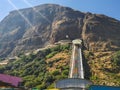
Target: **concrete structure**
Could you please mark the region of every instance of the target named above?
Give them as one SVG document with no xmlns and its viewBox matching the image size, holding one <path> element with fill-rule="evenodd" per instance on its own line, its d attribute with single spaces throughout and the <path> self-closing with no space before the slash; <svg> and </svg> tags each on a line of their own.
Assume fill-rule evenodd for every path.
<svg viewBox="0 0 120 90">
<path fill-rule="evenodd" d="M 56 83 L 56 87 L 59 88 L 63 90 L 69 90 L 67 89 L 72 90 L 85 90 L 86 86 L 86 85 L 93 84 L 89 81 L 84 79 L 76 78 L 70 78 L 62 80 L 61 80 Z"/>
<path fill-rule="evenodd" d="M 72 50 L 72 54 L 70 62 L 70 68 L 69 75 L 68 77 L 70 78 L 62 80 L 61 80 L 57 82 L 56 83 L 56 88 L 60 88 L 62 90 L 85 90 L 87 86 L 92 84 L 93 83 L 89 81 L 84 79 L 84 71 L 83 67 L 82 52 L 82 40 L 78 39 L 76 39 L 72 41 L 73 48 Z"/>
<path fill-rule="evenodd" d="M 72 41 L 73 45 L 72 56 L 70 63 L 71 61 L 70 68 L 71 66 L 70 71 L 69 78 L 79 78 L 84 79 L 84 73 L 83 69 L 82 56 L 81 47 L 82 49 L 82 41 L 79 39 L 74 40 Z"/>
</svg>

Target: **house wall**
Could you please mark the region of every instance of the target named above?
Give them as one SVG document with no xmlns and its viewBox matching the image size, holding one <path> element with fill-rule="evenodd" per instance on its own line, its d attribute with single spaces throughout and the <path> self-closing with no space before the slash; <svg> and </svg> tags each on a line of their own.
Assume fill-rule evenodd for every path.
<svg viewBox="0 0 120 90">
<path fill-rule="evenodd" d="M 5 83 L 0 81 L 0 88 L 15 88 L 9 84 Z"/>
</svg>

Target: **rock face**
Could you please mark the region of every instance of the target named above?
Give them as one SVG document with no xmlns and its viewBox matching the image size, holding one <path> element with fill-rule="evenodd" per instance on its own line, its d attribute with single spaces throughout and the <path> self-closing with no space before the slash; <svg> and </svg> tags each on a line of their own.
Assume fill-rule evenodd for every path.
<svg viewBox="0 0 120 90">
<path fill-rule="evenodd" d="M 119 38 L 120 32 L 120 21 L 114 19 L 106 16 L 104 15 L 93 14 L 89 13 L 85 13 L 78 11 L 76 11 L 70 8 L 52 4 L 45 4 L 43 5 L 37 6 L 33 8 L 22 9 L 18 11 L 13 11 L 9 13 L 9 15 L 4 18 L 0 23 L 0 57 L 13 56 L 22 52 L 32 50 L 43 47 L 47 46 L 46 45 L 54 43 L 60 40 L 66 39 L 66 35 L 68 35 L 71 40 L 78 38 L 82 38 L 85 46 L 86 48 L 87 49 L 95 51 L 100 50 L 102 51 L 107 50 L 116 50 L 120 48 L 120 36 Z"/>
</svg>

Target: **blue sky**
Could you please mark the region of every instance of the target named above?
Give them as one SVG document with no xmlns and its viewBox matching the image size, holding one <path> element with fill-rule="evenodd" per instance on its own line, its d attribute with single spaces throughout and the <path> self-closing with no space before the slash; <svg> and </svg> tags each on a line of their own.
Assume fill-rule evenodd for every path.
<svg viewBox="0 0 120 90">
<path fill-rule="evenodd" d="M 84 12 L 90 12 L 100 14 L 104 14 L 106 15 L 117 19 L 120 20 L 120 0 L 0 0 L 0 21 L 6 16 L 7 16 L 9 12 L 16 9 L 20 9 L 29 7 L 38 5 L 43 4 L 50 3 L 57 4 L 61 4 L 59 5 L 70 7 L 76 10 L 78 10 Z"/>
</svg>

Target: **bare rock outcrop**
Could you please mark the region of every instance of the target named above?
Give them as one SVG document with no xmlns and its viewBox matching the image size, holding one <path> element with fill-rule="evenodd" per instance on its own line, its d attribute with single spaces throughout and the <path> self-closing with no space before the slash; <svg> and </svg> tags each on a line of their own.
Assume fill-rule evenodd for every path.
<svg viewBox="0 0 120 90">
<path fill-rule="evenodd" d="M 0 23 L 0 57 L 5 57 L 11 55 L 13 56 L 22 52 L 28 51 L 44 47 L 49 44 L 50 44 L 66 39 L 66 35 L 68 35 L 71 40 L 78 38 L 84 39 L 83 40 L 84 44 L 86 48 L 86 49 L 95 51 L 116 50 L 120 49 L 120 36 L 119 38 L 120 32 L 120 21 L 114 19 L 106 16 L 105 15 L 101 15 L 89 13 L 85 13 L 71 9 L 71 8 L 61 6 L 53 4 L 45 4 L 43 5 L 37 6 L 33 8 L 22 9 L 18 11 L 13 11 L 9 13 L 9 15 L 4 18 Z"/>
</svg>

